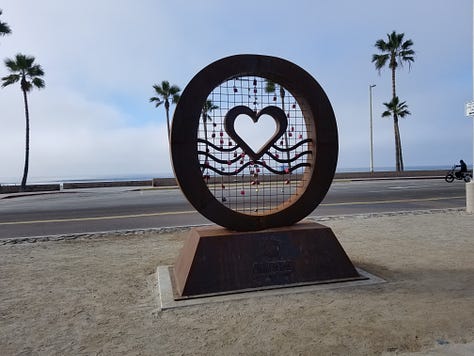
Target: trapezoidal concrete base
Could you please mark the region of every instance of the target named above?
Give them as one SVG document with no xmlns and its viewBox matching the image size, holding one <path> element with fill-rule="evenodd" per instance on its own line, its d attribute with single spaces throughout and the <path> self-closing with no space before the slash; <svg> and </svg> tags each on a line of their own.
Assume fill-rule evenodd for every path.
<svg viewBox="0 0 474 356">
<path fill-rule="evenodd" d="M 330 228 L 316 223 L 300 223 L 289 227 L 247 232 L 235 232 L 216 226 L 195 228 L 191 230 L 171 273 L 174 287 L 175 300 L 217 294 L 223 294 L 250 290 L 287 287 L 326 282 L 346 281 L 366 278 L 358 273 Z"/>
</svg>

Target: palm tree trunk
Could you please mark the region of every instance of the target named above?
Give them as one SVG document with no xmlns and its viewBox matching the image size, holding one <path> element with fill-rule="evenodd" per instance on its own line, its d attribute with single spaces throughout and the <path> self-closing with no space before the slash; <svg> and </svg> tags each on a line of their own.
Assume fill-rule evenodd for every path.
<svg viewBox="0 0 474 356">
<path fill-rule="evenodd" d="M 400 169 L 399 162 L 399 157 L 398 152 L 399 154 L 398 143 L 397 130 L 396 126 L 397 128 L 396 122 L 394 117 L 394 135 L 395 151 L 395 155 L 396 169 L 397 173 Z"/>
<path fill-rule="evenodd" d="M 288 169 L 291 169 L 290 157 L 290 153 L 288 150 L 289 145 L 288 144 L 288 136 L 286 130 L 284 134 L 285 145 L 287 150 L 286 154 L 287 154 L 288 165 Z M 280 86 L 280 93 L 282 104 L 282 109 L 284 113 L 285 111 L 285 104 L 284 100 L 285 96 L 285 92 L 283 88 L 283 87 Z"/>
<path fill-rule="evenodd" d="M 26 124 L 26 130 L 25 151 L 25 158 L 23 175 L 21 183 L 21 191 L 24 191 L 26 187 L 27 178 L 28 174 L 29 162 L 30 134 L 29 113 L 28 107 L 27 94 L 25 90 L 23 90 L 24 108 L 25 112 Z"/>
<path fill-rule="evenodd" d="M 392 99 L 396 97 L 396 71 L 395 67 L 392 67 Z"/>
<path fill-rule="evenodd" d="M 399 172 L 403 171 L 404 169 L 403 159 L 401 141 L 400 132 L 398 122 L 398 118 L 395 114 L 394 117 L 394 130 L 395 138 L 396 158 L 396 170 Z"/>
<path fill-rule="evenodd" d="M 403 159 L 402 148 L 401 141 L 400 139 L 399 145 L 400 149 L 399 153 L 400 159 L 400 164 L 401 170 L 403 173 L 404 169 L 404 164 Z"/>
<path fill-rule="evenodd" d="M 170 128 L 169 111 L 169 107 L 170 105 L 167 99 L 165 102 L 165 107 L 167 122 L 167 128 L 168 138 L 168 142 L 170 142 Z"/>
<path fill-rule="evenodd" d="M 399 150 L 398 154 L 399 158 L 400 171 L 404 172 L 404 168 L 403 157 L 402 150 L 401 137 L 399 129 L 398 123 L 397 121 L 398 137 L 398 144 Z"/>
<path fill-rule="evenodd" d="M 396 171 L 399 172 L 404 171 L 402 154 L 401 141 L 399 127 L 398 122 L 398 118 L 396 114 L 393 115 L 394 125 L 395 144 L 396 150 Z M 393 100 L 396 96 L 396 68 L 393 64 L 393 66 L 391 66 L 392 72 L 392 98 Z"/>
<path fill-rule="evenodd" d="M 207 112 L 203 110 L 202 115 L 203 124 L 204 130 L 205 142 L 205 148 L 206 156 L 205 160 L 207 161 L 208 159 L 207 154 L 209 150 L 208 147 L 208 140 L 207 121 Z M 207 167 L 205 166 L 203 167 L 202 168 L 202 172 L 203 174 Z"/>
</svg>

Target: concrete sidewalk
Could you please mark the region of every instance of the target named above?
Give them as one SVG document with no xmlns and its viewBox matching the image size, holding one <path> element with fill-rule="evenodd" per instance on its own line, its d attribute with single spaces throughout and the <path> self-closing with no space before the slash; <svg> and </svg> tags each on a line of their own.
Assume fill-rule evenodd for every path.
<svg viewBox="0 0 474 356">
<path fill-rule="evenodd" d="M 400 353 L 397 355 L 406 356 L 474 356 L 474 342 L 463 344 L 451 344 L 443 340 L 437 340 L 437 346 L 429 350 L 419 352 L 411 353 Z"/>
</svg>

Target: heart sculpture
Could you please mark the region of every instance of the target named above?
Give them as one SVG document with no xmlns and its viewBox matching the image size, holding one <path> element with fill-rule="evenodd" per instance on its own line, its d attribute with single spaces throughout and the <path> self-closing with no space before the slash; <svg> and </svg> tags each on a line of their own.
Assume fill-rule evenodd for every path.
<svg viewBox="0 0 474 356">
<path fill-rule="evenodd" d="M 264 108 L 257 113 L 253 110 L 246 106 L 241 105 L 234 107 L 228 111 L 224 119 L 224 126 L 227 133 L 244 151 L 253 161 L 256 161 L 264 155 L 268 150 L 282 135 L 286 131 L 288 123 L 286 115 L 283 110 L 275 106 L 268 106 Z M 247 115 L 252 119 L 254 123 L 257 123 L 259 119 L 262 115 L 268 115 L 272 117 L 277 125 L 274 133 L 264 145 L 260 148 L 258 152 L 254 152 L 252 148 L 241 138 L 235 130 L 235 120 L 240 115 Z"/>
</svg>

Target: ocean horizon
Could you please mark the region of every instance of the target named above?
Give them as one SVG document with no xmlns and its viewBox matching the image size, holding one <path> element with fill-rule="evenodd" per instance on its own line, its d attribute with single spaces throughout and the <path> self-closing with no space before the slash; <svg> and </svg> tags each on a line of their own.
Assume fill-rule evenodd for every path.
<svg viewBox="0 0 474 356">
<path fill-rule="evenodd" d="M 137 181 L 150 180 L 154 178 L 173 178 L 174 174 L 171 172 L 161 172 L 163 173 L 135 174 L 121 174 L 97 175 L 70 177 L 66 176 L 62 177 L 40 177 L 32 176 L 28 178 L 28 184 L 57 184 L 75 182 L 89 182 L 112 181 Z M 424 166 L 406 166 L 404 171 L 431 170 L 448 170 L 453 166 L 449 165 L 426 165 Z M 0 177 L 0 185 L 19 185 L 22 177 Z M 342 167 L 338 167 L 336 173 L 364 172 L 368 172 L 370 168 L 364 167 L 350 168 Z M 395 167 L 374 167 L 374 172 L 386 172 L 395 171 Z"/>
</svg>

